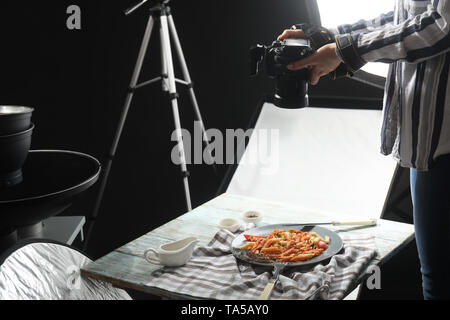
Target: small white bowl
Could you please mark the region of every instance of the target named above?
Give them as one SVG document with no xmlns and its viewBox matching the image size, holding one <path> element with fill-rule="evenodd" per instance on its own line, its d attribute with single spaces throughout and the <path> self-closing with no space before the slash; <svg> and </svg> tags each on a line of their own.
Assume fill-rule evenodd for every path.
<svg viewBox="0 0 450 320">
<path fill-rule="evenodd" d="M 260 212 L 254 211 L 248 211 L 243 214 L 243 221 L 247 223 L 254 223 L 255 225 L 262 221 L 263 217 L 263 216 Z"/>
<path fill-rule="evenodd" d="M 230 218 L 222 220 L 219 224 L 219 226 L 221 229 L 225 229 L 230 231 L 234 233 L 235 232 L 240 228 L 241 224 L 241 223 L 239 220 L 231 218 Z"/>
</svg>

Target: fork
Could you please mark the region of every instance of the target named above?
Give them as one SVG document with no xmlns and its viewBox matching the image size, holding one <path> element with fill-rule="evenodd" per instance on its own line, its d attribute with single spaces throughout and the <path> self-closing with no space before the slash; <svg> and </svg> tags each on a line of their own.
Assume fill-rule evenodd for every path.
<svg viewBox="0 0 450 320">
<path fill-rule="evenodd" d="M 260 297 L 259 296 L 258 300 L 268 300 L 270 297 L 277 282 L 278 282 L 281 272 L 286 268 L 287 264 L 288 263 L 276 262 L 274 264 L 274 270 L 272 278 L 269 281 Z"/>
</svg>

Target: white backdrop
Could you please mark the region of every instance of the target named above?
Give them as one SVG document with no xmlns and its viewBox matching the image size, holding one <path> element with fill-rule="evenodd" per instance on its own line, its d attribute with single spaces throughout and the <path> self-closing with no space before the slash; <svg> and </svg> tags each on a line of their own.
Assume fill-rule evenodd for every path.
<svg viewBox="0 0 450 320">
<path fill-rule="evenodd" d="M 242 195 L 292 204 L 309 210 L 327 212 L 335 215 L 338 220 L 341 215 L 357 216 L 363 218 L 379 218 L 382 211 L 397 164 L 392 158 L 380 155 L 380 137 L 381 111 L 309 108 L 295 110 L 281 109 L 267 103 L 263 108 L 254 133 L 242 161 L 233 177 L 227 192 Z M 264 148 L 264 137 L 260 142 L 261 132 L 278 130 L 279 137 L 278 142 L 271 141 L 269 153 Z M 250 161 L 259 157 L 260 162 Z"/>
</svg>

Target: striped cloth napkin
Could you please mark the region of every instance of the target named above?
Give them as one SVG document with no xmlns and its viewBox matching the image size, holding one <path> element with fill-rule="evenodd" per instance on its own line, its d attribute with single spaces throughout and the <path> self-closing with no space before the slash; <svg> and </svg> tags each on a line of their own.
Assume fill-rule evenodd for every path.
<svg viewBox="0 0 450 320">
<path fill-rule="evenodd" d="M 226 300 L 251 300 L 259 298 L 271 277 L 272 268 L 263 268 L 246 263 L 236 259 L 231 253 L 230 247 L 233 240 L 236 235 L 226 230 L 220 230 L 206 247 L 197 247 L 194 251 L 192 258 L 185 266 L 174 268 L 165 267 L 154 272 L 148 286 L 199 298 Z M 275 300 L 294 299 L 298 300 L 313 299 L 339 300 L 344 298 L 345 294 L 358 278 L 376 255 L 376 248 L 374 238 L 366 235 L 340 235 L 344 242 L 344 251 L 330 259 L 327 265 L 320 264 L 300 272 L 295 270 L 283 272 L 270 298 Z"/>
</svg>

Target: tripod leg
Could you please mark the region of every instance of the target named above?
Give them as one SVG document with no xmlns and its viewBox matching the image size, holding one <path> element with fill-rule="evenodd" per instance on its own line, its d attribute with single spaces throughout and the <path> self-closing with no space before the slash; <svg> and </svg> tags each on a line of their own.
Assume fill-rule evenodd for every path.
<svg viewBox="0 0 450 320">
<path fill-rule="evenodd" d="M 167 17 L 165 13 L 162 13 L 160 18 L 162 31 L 161 44 L 164 52 L 168 75 L 169 92 L 172 105 L 172 109 L 174 118 L 177 140 L 180 157 L 186 201 L 187 207 L 189 211 L 192 211 L 192 207 L 189 187 L 187 166 L 182 134 L 180 117 L 178 107 L 178 95 L 176 89 L 176 85 L 170 40 Z"/>
<path fill-rule="evenodd" d="M 170 91 L 168 81 L 168 71 L 166 58 L 163 45 L 161 45 L 161 58 L 162 76 L 161 74 L 162 80 L 162 86 L 163 92 L 168 92 Z M 162 40 L 164 36 L 162 26 L 161 24 L 160 29 L 160 37 Z"/>
<path fill-rule="evenodd" d="M 115 156 L 129 110 L 133 99 L 134 89 L 137 84 L 142 68 L 145 56 L 154 26 L 154 20 L 153 16 L 150 16 L 142 42 L 137 60 L 126 99 L 115 135 L 108 157 L 106 167 L 105 165 L 100 184 L 100 188 L 95 202 L 93 211 L 90 218 L 90 225 L 87 232 L 84 244 L 84 251 L 86 251 L 91 234 L 93 229 L 93 225 L 98 215 L 111 169 L 113 159 Z"/>
<path fill-rule="evenodd" d="M 114 156 L 117 150 L 118 145 L 123 129 L 129 110 L 133 97 L 134 93 L 134 89 L 137 84 L 140 75 L 147 50 L 153 29 L 154 24 L 154 20 L 153 16 L 150 16 L 144 36 L 139 53 L 137 61 L 132 77 L 128 93 L 126 99 L 125 103 L 119 123 L 111 150 L 110 155 Z"/>
<path fill-rule="evenodd" d="M 193 106 L 196 119 L 199 123 L 203 136 L 204 145 L 209 146 L 210 138 L 209 140 L 198 104 L 192 82 L 182 48 L 179 38 L 172 15 L 169 12 L 168 17 L 169 28 L 172 34 L 175 46 L 182 70 L 185 81 L 189 83 L 188 88 L 189 93 L 191 101 Z M 212 153 L 208 153 L 212 160 L 213 160 Z M 215 165 L 214 164 L 214 169 L 217 173 Z M 215 163 L 215 161 L 211 161 L 210 163 Z"/>
</svg>

